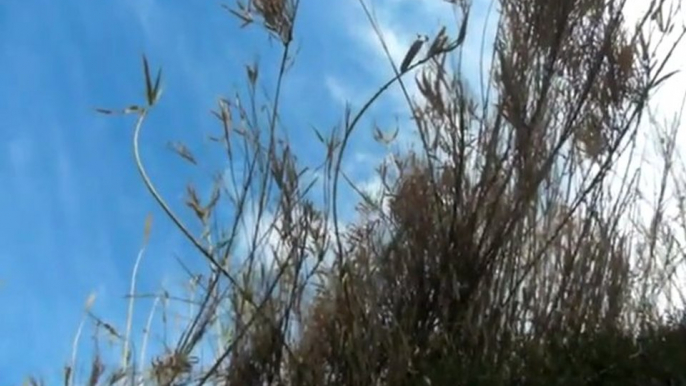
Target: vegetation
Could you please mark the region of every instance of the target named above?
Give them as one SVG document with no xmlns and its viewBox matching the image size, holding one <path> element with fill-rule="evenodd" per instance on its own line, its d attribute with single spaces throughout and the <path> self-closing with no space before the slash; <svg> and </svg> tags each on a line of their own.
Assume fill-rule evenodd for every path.
<svg viewBox="0 0 686 386">
<path fill-rule="evenodd" d="M 653 0 L 638 23 L 626 21 L 623 0 L 505 0 L 497 2 L 500 17 L 490 63 L 478 94 L 467 87 L 461 60 L 471 5 L 461 0 L 450 1 L 462 18 L 453 37 L 443 28 L 401 66 L 392 65 L 396 74 L 358 111 L 346 110 L 343 125 L 329 133 L 315 133 L 328 157 L 311 171 L 300 165 L 278 121 L 282 80 L 290 57 L 299 0 L 252 0 L 227 9 L 243 23 L 258 22 L 281 43 L 282 59 L 270 109 L 262 116 L 256 96 L 260 69 L 250 66 L 247 73 L 248 96 L 220 100 L 215 114 L 222 132 L 214 139 L 225 151 L 228 164 L 207 203 L 189 186 L 187 204 L 204 229 L 196 236 L 156 190 L 138 154 L 138 136 L 147 114 L 159 98 L 161 80 L 144 60 L 147 102 L 124 111 L 138 115 L 134 138 L 135 160 L 148 190 L 205 260 L 210 274 L 197 281 L 189 300 L 195 307 L 175 346 L 146 361 L 146 341 L 131 345 L 129 326 L 122 335 L 122 361 L 106 366 L 95 357 L 89 379 L 74 379 L 73 363 L 66 367 L 65 384 L 252 385 L 686 385 L 686 319 L 666 305 L 682 306 L 676 279 L 683 254 L 686 219 L 682 196 L 686 180 L 676 141 L 678 116 L 672 126 L 657 124 L 650 107 L 650 95 L 673 75 L 665 66 L 686 32 L 675 20 L 679 4 Z M 362 124 L 370 106 L 391 87 L 401 87 L 419 141 L 415 151 L 391 151 L 378 169 L 379 192 L 364 192 L 341 170 L 348 143 Z M 633 167 L 638 144 L 650 134 L 661 156 L 658 196 L 651 202 L 642 184 L 644 165 Z M 358 219 L 350 224 L 340 221 L 340 205 L 346 190 L 359 193 Z M 224 229 L 216 229 L 217 208 L 226 205 L 235 216 Z M 194 165 L 196 158 L 181 145 L 177 153 Z M 371 24 L 379 31 L 366 3 L 360 0 Z M 317 188 L 323 192 L 323 200 L 314 199 Z M 132 355 L 132 346 L 144 351 Z M 247 213 L 258 214 L 246 222 Z"/>
</svg>

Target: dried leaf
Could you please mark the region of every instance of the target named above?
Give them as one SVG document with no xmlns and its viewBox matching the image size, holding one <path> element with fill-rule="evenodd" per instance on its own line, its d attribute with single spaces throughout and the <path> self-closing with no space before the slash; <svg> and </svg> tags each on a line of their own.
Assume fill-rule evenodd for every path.
<svg viewBox="0 0 686 386">
<path fill-rule="evenodd" d="M 661 77 L 654 82 L 654 86 L 652 87 L 656 87 L 679 72 L 679 70 L 674 70 Z"/>
<path fill-rule="evenodd" d="M 250 66 L 249 64 L 246 68 L 249 81 L 252 86 L 255 86 L 258 76 L 258 67 L 255 65 Z"/>
<path fill-rule="evenodd" d="M 427 39 L 419 35 L 417 38 L 408 50 L 401 64 L 400 68 L 400 72 L 403 73 L 407 71 L 409 67 L 413 60 L 419 52 L 421 48 Z"/>
<path fill-rule="evenodd" d="M 321 133 L 314 127 L 312 127 L 313 131 L 314 131 L 317 138 L 322 144 L 326 144 L 326 141 Z"/>
<path fill-rule="evenodd" d="M 126 108 L 121 112 L 124 114 L 128 114 L 141 112 L 143 110 L 141 107 L 134 105 L 133 105 Z"/>
<path fill-rule="evenodd" d="M 388 134 L 382 132 L 378 127 L 374 127 L 374 139 L 378 142 L 382 143 L 385 145 L 387 145 L 393 142 L 396 138 L 399 132 L 399 128 L 397 126 L 396 129 L 392 133 Z"/>
<path fill-rule="evenodd" d="M 150 73 L 149 65 L 147 59 L 145 55 L 143 55 L 143 62 L 146 92 L 146 99 L 149 106 L 153 105 L 153 97 L 152 90 L 153 88 Z"/>
<path fill-rule="evenodd" d="M 88 313 L 92 307 L 96 299 L 97 295 L 95 292 L 91 292 L 91 293 L 88 297 L 85 304 L 85 309 Z"/>
<path fill-rule="evenodd" d="M 193 155 L 190 151 L 183 143 L 177 142 L 178 143 L 174 143 L 170 144 L 170 145 L 175 152 L 181 157 L 187 161 L 194 165 L 197 165 L 197 161 Z"/>
<path fill-rule="evenodd" d="M 150 72 L 148 61 L 145 55 L 143 55 L 143 61 L 144 73 L 146 88 L 146 99 L 148 106 L 152 106 L 158 101 L 161 94 L 160 84 L 161 80 L 162 69 L 160 68 L 157 73 L 154 85 L 153 84 Z"/>
<path fill-rule="evenodd" d="M 151 230 L 152 222 L 153 218 L 151 213 L 148 213 L 145 220 L 144 231 L 144 244 L 148 242 Z"/>
<path fill-rule="evenodd" d="M 111 115 L 125 115 L 135 113 L 139 113 L 143 111 L 144 109 L 139 106 L 135 105 L 132 105 L 128 107 L 121 110 L 114 110 L 110 109 L 96 108 L 95 111 L 102 114 Z"/>
<path fill-rule="evenodd" d="M 442 51 L 445 47 L 445 43 L 447 42 L 446 28 L 447 27 L 443 26 L 438 33 L 435 38 L 427 52 L 426 57 L 430 57 Z"/>
<path fill-rule="evenodd" d="M 464 15 L 464 19 L 461 26 L 456 42 L 456 46 L 460 46 L 465 41 L 469 17 L 469 10 L 468 8 Z"/>
</svg>

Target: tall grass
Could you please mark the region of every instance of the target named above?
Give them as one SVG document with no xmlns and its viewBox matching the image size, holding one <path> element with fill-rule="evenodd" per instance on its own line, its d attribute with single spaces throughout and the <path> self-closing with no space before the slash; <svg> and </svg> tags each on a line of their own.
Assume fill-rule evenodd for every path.
<svg viewBox="0 0 686 386">
<path fill-rule="evenodd" d="M 471 4 L 462 0 L 449 1 L 461 17 L 455 37 L 442 29 L 397 67 L 385 49 L 395 74 L 358 111 L 346 110 L 342 127 L 329 133 L 316 132 L 328 155 L 313 172 L 300 165 L 279 123 L 280 100 L 300 3 L 296 0 L 253 0 L 225 8 L 246 24 L 258 23 L 282 45 L 272 105 L 264 116 L 256 98 L 260 68 L 247 67 L 247 96 L 219 100 L 216 112 L 221 133 L 212 138 L 226 152 L 227 166 L 206 203 L 189 186 L 187 204 L 204 229 L 194 236 L 150 180 L 138 152 L 138 138 L 148 112 L 158 100 L 161 82 L 144 62 L 147 103 L 124 111 L 138 115 L 134 138 L 135 161 L 147 189 L 205 261 L 213 274 L 196 282 L 189 300 L 192 312 L 175 346 L 136 367 L 130 354 L 130 323 L 124 336 L 122 361 L 107 371 L 95 357 L 92 373 L 86 381 L 77 381 L 68 373 L 64 384 L 381 385 L 475 385 L 686 384 L 686 323 L 661 307 L 665 300 L 681 307 L 675 273 L 683 260 L 684 208 L 667 214 L 675 193 L 681 206 L 685 169 L 677 147 L 676 126 L 662 126 L 650 119 L 649 102 L 655 90 L 672 76 L 665 68 L 686 30 L 675 22 L 679 2 L 653 1 L 636 25 L 624 19 L 625 0 L 510 0 L 497 2 L 499 19 L 493 51 L 481 53 L 494 59 L 480 94 L 468 88 L 461 62 Z M 401 88 L 419 140 L 417 151 L 391 153 L 377 169 L 380 191 L 367 195 L 341 170 L 348 146 L 372 104 L 393 86 Z M 644 134 L 651 132 L 661 154 L 660 188 L 650 216 L 646 215 L 643 167 L 630 167 Z M 359 221 L 342 224 L 339 208 L 345 187 L 359 194 Z M 226 229 L 215 229 L 213 220 L 219 205 L 228 205 L 235 216 Z M 362 9 L 384 41 L 367 3 L 361 0 Z M 195 157 L 182 145 L 176 150 L 183 159 L 195 164 Z M 197 354 L 205 344 L 214 348 L 212 359 Z M 312 199 L 313 189 L 323 189 L 323 202 Z"/>
</svg>

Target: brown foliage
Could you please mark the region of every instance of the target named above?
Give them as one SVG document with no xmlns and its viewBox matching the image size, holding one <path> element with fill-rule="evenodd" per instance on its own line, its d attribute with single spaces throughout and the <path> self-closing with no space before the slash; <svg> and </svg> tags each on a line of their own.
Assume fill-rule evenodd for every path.
<svg viewBox="0 0 686 386">
<path fill-rule="evenodd" d="M 646 278 L 660 271 L 655 252 L 645 253 L 636 248 L 637 238 L 651 237 L 652 244 L 666 241 L 655 234 L 640 234 L 629 226 L 637 200 L 636 180 L 627 172 L 616 182 L 617 160 L 633 143 L 651 91 L 664 79 L 662 63 L 668 59 L 652 53 L 653 44 L 644 32 L 655 12 L 667 13 L 665 2 L 654 2 L 638 26 L 628 25 L 623 15 L 623 0 L 500 0 L 500 16 L 488 86 L 479 99 L 473 96 L 459 68 L 448 68 L 446 58 L 458 51 L 465 38 L 469 4 L 451 1 L 464 17 L 458 38 L 450 40 L 443 31 L 432 41 L 427 56 L 397 73 L 356 115 L 348 111 L 342 132 L 318 137 L 326 147 L 326 161 L 317 169 L 324 177 L 325 200 L 319 209 L 308 195 L 315 182 L 304 182 L 307 169 L 299 167 L 289 143 L 277 132 L 278 99 L 298 1 L 254 1 L 231 11 L 247 23 L 259 14 L 266 29 L 280 38 L 285 48 L 273 108 L 265 125 L 240 102 L 221 99 L 218 116 L 224 127 L 216 141 L 222 144 L 230 164 L 231 189 L 217 188 L 207 206 L 201 205 L 192 187 L 188 203 L 205 226 L 204 244 L 180 227 L 212 265 L 212 272 L 197 311 L 174 354 L 154 363 L 156 372 L 193 374 L 193 381 L 232 385 L 435 385 L 550 384 L 567 365 L 577 372 L 557 381 L 568 384 L 594 383 L 614 370 L 615 379 L 634 380 L 636 334 L 650 330 L 657 306 Z M 347 179 L 340 168 L 347 142 L 369 107 L 391 84 L 400 83 L 421 140 L 421 152 L 399 154 L 378 169 L 387 205 L 362 196 L 360 211 L 368 215 L 345 230 L 339 229 L 337 204 L 340 175 Z M 208 363 L 178 366 L 210 331 L 210 324 L 229 330 L 230 338 L 220 337 L 216 357 Z M 220 199 L 229 201 L 237 215 L 220 243 L 212 243 L 208 223 Z M 227 270 L 243 219 L 252 208 L 256 214 L 241 266 Z M 417 67 L 418 103 L 411 98 L 401 76 Z M 593 349 L 589 357 L 614 361 L 591 365 L 577 354 Z M 147 185 L 175 222 L 180 223 L 146 178 Z M 254 91 L 257 69 L 250 69 L 248 86 Z M 601 351 L 607 344 L 616 345 L 612 355 Z M 228 310 L 229 318 L 221 318 L 219 309 Z M 267 211 L 275 217 L 265 225 Z"/>
</svg>

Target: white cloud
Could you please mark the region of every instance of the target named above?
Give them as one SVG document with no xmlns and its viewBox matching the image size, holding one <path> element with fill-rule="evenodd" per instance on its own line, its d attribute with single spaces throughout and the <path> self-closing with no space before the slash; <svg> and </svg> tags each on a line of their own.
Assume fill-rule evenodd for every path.
<svg viewBox="0 0 686 386">
<path fill-rule="evenodd" d="M 326 76 L 324 81 L 327 89 L 331 96 L 335 101 L 343 106 L 345 106 L 348 102 L 352 101 L 355 94 L 355 92 L 349 88 L 349 86 L 345 84 L 338 77 L 330 76 Z"/>
</svg>

